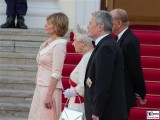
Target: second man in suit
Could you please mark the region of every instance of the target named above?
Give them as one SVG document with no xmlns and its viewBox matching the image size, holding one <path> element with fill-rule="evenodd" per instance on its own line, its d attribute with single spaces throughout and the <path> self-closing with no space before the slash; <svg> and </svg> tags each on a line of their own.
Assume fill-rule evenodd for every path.
<svg viewBox="0 0 160 120">
<path fill-rule="evenodd" d="M 129 116 L 131 106 L 132 107 L 135 107 L 136 105 L 136 96 L 139 98 L 141 103 L 144 104 L 145 102 L 146 89 L 144 80 L 142 70 L 140 63 L 141 63 L 140 54 L 140 47 L 139 42 L 135 35 L 133 33 L 128 27 L 129 25 L 128 16 L 126 11 L 122 9 L 115 9 L 111 11 L 111 14 L 113 18 L 113 33 L 117 35 L 118 37 L 118 41 L 117 41 L 120 46 L 121 47 L 124 59 L 124 72 L 125 90 L 127 106 L 127 111 Z"/>
</svg>

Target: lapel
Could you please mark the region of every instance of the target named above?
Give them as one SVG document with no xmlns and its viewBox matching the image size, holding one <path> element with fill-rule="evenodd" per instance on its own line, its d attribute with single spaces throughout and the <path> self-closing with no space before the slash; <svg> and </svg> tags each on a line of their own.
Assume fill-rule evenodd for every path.
<svg viewBox="0 0 160 120">
<path fill-rule="evenodd" d="M 40 53 L 40 56 L 44 54 L 49 51 L 52 47 L 59 43 L 66 44 L 67 42 L 67 40 L 63 39 L 58 39 L 52 42 L 46 47 L 41 49 L 39 55 Z"/>
<path fill-rule="evenodd" d="M 86 73 L 88 73 L 88 70 L 91 62 L 94 56 L 94 55 L 101 44 L 105 41 L 107 40 L 105 39 L 108 39 L 112 36 L 108 35 L 102 39 L 95 48 L 92 53 L 89 59 L 86 70 Z M 85 81 L 86 79 L 86 75 L 88 74 L 85 74 Z"/>
<path fill-rule="evenodd" d="M 118 43 L 120 46 L 121 44 L 126 36 L 127 36 L 128 33 L 131 32 L 129 28 L 123 33 L 123 34 L 119 40 Z"/>
</svg>

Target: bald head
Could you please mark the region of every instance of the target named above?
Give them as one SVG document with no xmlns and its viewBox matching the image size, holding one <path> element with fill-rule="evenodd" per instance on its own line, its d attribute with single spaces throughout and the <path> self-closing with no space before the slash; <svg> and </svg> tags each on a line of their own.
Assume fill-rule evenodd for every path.
<svg viewBox="0 0 160 120">
<path fill-rule="evenodd" d="M 121 20 L 124 26 L 128 26 L 129 24 L 127 12 L 123 9 L 117 8 L 119 9 L 115 9 L 110 12 L 113 18 L 113 19 L 117 20 Z"/>
<path fill-rule="evenodd" d="M 128 16 L 126 11 L 122 9 L 114 9 L 111 11 L 110 12 L 113 19 L 113 25 L 112 32 L 117 35 L 122 31 L 129 26 Z"/>
</svg>

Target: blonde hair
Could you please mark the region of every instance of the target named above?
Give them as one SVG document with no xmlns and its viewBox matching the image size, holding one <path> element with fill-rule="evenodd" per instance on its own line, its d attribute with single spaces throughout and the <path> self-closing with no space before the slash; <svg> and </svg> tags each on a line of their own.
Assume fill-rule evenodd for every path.
<svg viewBox="0 0 160 120">
<path fill-rule="evenodd" d="M 73 32 L 74 32 L 75 35 L 76 33 L 76 40 L 79 41 L 83 41 L 87 43 L 92 44 L 92 41 L 93 39 L 89 37 L 87 33 L 87 29 L 83 28 L 82 28 L 78 25 L 77 25 Z"/>
<path fill-rule="evenodd" d="M 69 20 L 67 16 L 63 13 L 61 12 L 57 12 L 59 13 L 54 13 L 50 15 L 47 17 L 47 21 L 49 21 L 55 26 L 55 30 L 56 34 L 60 37 L 62 37 L 66 34 L 68 30 Z"/>
</svg>

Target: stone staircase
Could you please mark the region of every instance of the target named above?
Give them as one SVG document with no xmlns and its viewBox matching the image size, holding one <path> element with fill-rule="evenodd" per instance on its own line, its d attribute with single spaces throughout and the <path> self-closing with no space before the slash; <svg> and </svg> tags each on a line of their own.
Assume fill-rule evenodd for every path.
<svg viewBox="0 0 160 120">
<path fill-rule="evenodd" d="M 46 35 L 45 36 L 44 29 L 30 29 L 26 30 L 12 29 L 0 29 L 0 120 L 27 120 L 29 110 L 35 86 L 34 83 L 35 78 L 37 69 L 36 58 L 35 60 L 40 44 L 44 41 L 50 37 Z M 64 37 L 69 39 L 69 34 L 68 34 Z"/>
</svg>

